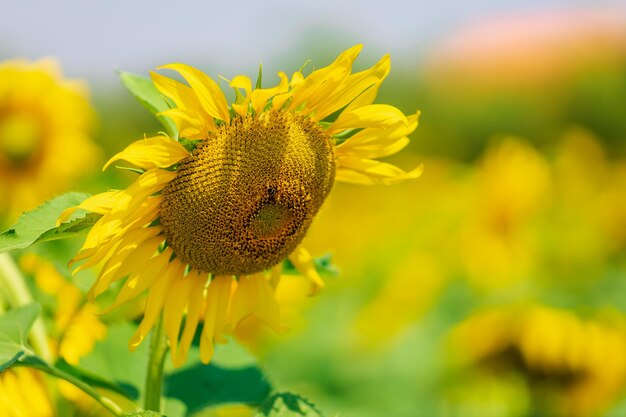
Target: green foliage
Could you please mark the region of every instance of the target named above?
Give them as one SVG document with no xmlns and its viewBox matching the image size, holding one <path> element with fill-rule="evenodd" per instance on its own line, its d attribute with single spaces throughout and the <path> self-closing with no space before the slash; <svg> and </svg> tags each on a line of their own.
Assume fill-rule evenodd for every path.
<svg viewBox="0 0 626 417">
<path fill-rule="evenodd" d="M 168 118 L 157 114 L 170 108 L 166 101 L 158 91 L 150 79 L 133 73 L 120 71 L 119 74 L 121 80 L 127 89 L 143 106 L 156 116 L 158 120 L 162 123 L 170 137 L 177 138 L 178 134 L 176 125 Z"/>
<path fill-rule="evenodd" d="M 7 312 L 0 316 L 0 372 L 5 370 L 28 357 L 28 355 L 32 355 L 32 351 L 27 345 L 26 340 L 31 328 L 39 314 L 41 309 L 37 303 L 14 309 Z"/>
<path fill-rule="evenodd" d="M 323 417 L 323 414 L 308 400 L 296 394 L 286 392 L 274 394 L 263 403 L 254 417 L 295 417 L 299 416 L 310 417 Z"/>
<path fill-rule="evenodd" d="M 28 247 L 35 243 L 69 238 L 85 232 L 98 220 L 99 215 L 93 214 L 68 222 L 57 227 L 56 222 L 60 214 L 66 209 L 77 205 L 89 196 L 88 194 L 74 192 L 70 192 L 50 200 L 33 210 L 22 215 L 13 227 L 0 234 L 0 253 Z"/>
<path fill-rule="evenodd" d="M 106 379 L 101 375 L 86 369 L 68 364 L 68 363 L 63 360 L 59 360 L 55 365 L 56 368 L 84 382 L 93 387 L 101 388 L 118 393 L 125 396 L 130 399 L 136 400 L 138 395 L 137 390 L 132 387 L 130 387 L 123 383 L 116 383 Z"/>
<path fill-rule="evenodd" d="M 126 414 L 122 417 L 167 417 L 153 411 L 136 411 L 138 412 L 134 412 L 127 414 Z"/>
<path fill-rule="evenodd" d="M 269 395 L 271 388 L 260 369 L 252 366 L 248 366 L 241 368 L 225 368 L 212 364 L 207 365 L 195 364 L 194 366 L 175 372 L 167 376 L 165 381 L 167 397 L 178 399 L 185 404 L 189 413 L 201 410 L 209 406 L 230 403 L 260 404 Z"/>
<path fill-rule="evenodd" d="M 110 381 L 117 387 L 117 391 L 134 400 L 139 400 L 146 375 L 147 343 L 141 344 L 135 352 L 129 352 L 128 342 L 135 330 L 135 326 L 126 322 L 109 325 L 107 336 L 104 340 L 97 342 L 93 349 L 88 355 L 81 359 L 79 364 L 81 368 L 88 369 L 90 373 Z"/>
<path fill-rule="evenodd" d="M 0 315 L 0 373 L 14 366 L 21 366 L 36 369 L 71 383 L 98 401 L 112 412 L 116 409 L 93 389 L 89 382 L 95 382 L 94 386 L 102 387 L 120 392 L 121 390 L 99 377 L 83 378 L 86 374 L 75 371 L 68 364 L 63 369 L 51 365 L 34 354 L 32 350 L 27 346 L 26 341 L 31 328 L 42 310 L 38 303 L 14 309 Z"/>
</svg>

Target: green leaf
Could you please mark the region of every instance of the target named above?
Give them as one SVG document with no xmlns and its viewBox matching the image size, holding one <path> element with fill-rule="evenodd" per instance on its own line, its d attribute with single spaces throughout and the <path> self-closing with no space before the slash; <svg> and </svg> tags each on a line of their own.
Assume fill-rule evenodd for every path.
<svg viewBox="0 0 626 417">
<path fill-rule="evenodd" d="M 119 75 L 124 85 L 131 94 L 147 109 L 156 116 L 166 129 L 169 136 L 176 139 L 178 135 L 177 129 L 172 120 L 166 117 L 157 114 L 170 108 L 166 101 L 161 95 L 154 85 L 151 79 L 133 73 L 120 71 Z"/>
<path fill-rule="evenodd" d="M 63 210 L 77 205 L 90 195 L 82 193 L 71 192 L 52 199 L 31 211 L 24 213 L 13 227 L 0 234 L 0 253 L 12 250 L 25 248 L 37 242 L 56 240 L 75 236 L 91 227 L 96 220 L 98 215 L 87 216 L 56 227 L 56 221 Z"/>
<path fill-rule="evenodd" d="M 96 343 L 93 350 L 79 361 L 80 368 L 87 369 L 93 374 L 112 382 L 121 389 L 121 393 L 134 400 L 141 398 L 141 392 L 146 378 L 146 363 L 148 344 L 144 343 L 138 347 L 136 351 L 130 352 L 128 342 L 134 333 L 136 326 L 124 322 L 115 324 L 108 327 L 107 337 L 103 340 Z"/>
<path fill-rule="evenodd" d="M 27 345 L 26 341 L 31 328 L 36 319 L 40 313 L 41 309 L 38 304 L 32 304 L 26 306 L 10 310 L 0 316 L 0 372 L 12 366 L 17 362 L 23 360 L 27 355 L 32 354 L 32 351 Z"/>
<path fill-rule="evenodd" d="M 323 417 L 323 414 L 308 400 L 296 394 L 286 392 L 284 393 L 278 393 L 271 396 L 259 407 L 259 411 L 255 415 L 255 417 L 295 417 L 299 416 L 310 417 Z"/>
<path fill-rule="evenodd" d="M 166 417 L 154 411 L 136 411 L 138 412 L 134 412 L 127 414 L 126 414 L 122 417 Z"/>
<path fill-rule="evenodd" d="M 116 384 L 91 371 L 69 364 L 63 360 L 59 360 L 55 365 L 56 368 L 84 382 L 93 387 L 106 389 L 110 391 L 116 392 L 132 400 L 136 400 L 138 397 L 138 391 L 132 387 L 125 384 Z"/>
<path fill-rule="evenodd" d="M 261 404 L 271 391 L 271 387 L 260 369 L 254 366 L 247 366 L 239 368 L 225 368 L 212 364 L 207 365 L 197 364 L 175 372 L 167 376 L 165 380 L 166 389 L 165 393 L 166 397 L 178 399 L 187 406 L 187 411 L 190 415 L 209 406 L 230 403 Z"/>
</svg>

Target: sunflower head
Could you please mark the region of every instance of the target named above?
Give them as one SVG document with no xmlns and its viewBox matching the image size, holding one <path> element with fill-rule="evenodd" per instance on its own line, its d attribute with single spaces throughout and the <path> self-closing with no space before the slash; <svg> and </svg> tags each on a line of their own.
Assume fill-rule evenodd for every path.
<svg viewBox="0 0 626 417">
<path fill-rule="evenodd" d="M 299 245 L 336 180 L 362 184 L 390 184 L 420 175 L 421 167 L 408 172 L 375 159 L 399 152 L 409 141 L 407 136 L 416 128 L 418 113 L 407 116 L 393 106 L 373 103 L 379 86 L 390 71 L 388 55 L 368 70 L 352 73 L 352 65 L 361 49 L 360 44 L 342 53 L 332 64 L 306 75 L 297 70 L 291 78 L 279 72 L 280 82 L 274 88 L 253 88 L 249 77 L 238 75 L 229 82 L 236 93 L 231 105 L 217 83 L 203 72 L 184 64 L 171 64 L 160 68 L 177 71 L 188 84 L 152 72 L 152 82 L 172 107 L 159 115 L 170 118 L 177 127 L 179 139 L 161 135 L 133 143 L 108 161 L 128 160 L 141 174 L 129 188 L 96 195 L 62 214 L 62 222 L 77 208 L 102 214 L 72 262 L 84 262 L 76 270 L 99 264 L 103 267 L 89 295 L 96 298 L 117 280 L 125 281 L 113 307 L 148 291 L 144 318 L 131 342 L 131 347 L 137 347 L 162 314 L 175 365 L 183 363 L 200 321 L 204 321 L 200 342 L 201 359 L 207 363 L 213 355 L 214 343 L 225 342 L 224 334 L 235 334 L 242 323 L 259 323 L 281 332 L 281 309 L 274 295 L 282 274 L 282 261 L 286 258 L 310 280 L 312 293 L 324 286 L 311 256 Z"/>
<path fill-rule="evenodd" d="M 36 62 L 12 60 L 0 63 L 0 216 L 16 217 L 22 211 L 32 208 L 53 194 L 63 191 L 73 182 L 93 166 L 99 151 L 89 137 L 93 121 L 93 112 L 87 100 L 86 90 L 82 84 L 61 78 L 57 63 L 49 59 Z"/>
<path fill-rule="evenodd" d="M 182 260 L 198 270 L 219 275 L 244 275 L 268 269 L 286 258 L 302 240 L 308 227 L 331 189 L 334 177 L 334 161 L 331 140 L 317 124 L 300 115 L 281 111 L 270 111 L 257 118 L 249 116 L 235 118 L 229 125 L 220 126 L 212 138 L 201 143 L 190 156 L 179 164 L 176 177 L 164 187 L 160 213 L 161 222 L 166 240 Z"/>
</svg>

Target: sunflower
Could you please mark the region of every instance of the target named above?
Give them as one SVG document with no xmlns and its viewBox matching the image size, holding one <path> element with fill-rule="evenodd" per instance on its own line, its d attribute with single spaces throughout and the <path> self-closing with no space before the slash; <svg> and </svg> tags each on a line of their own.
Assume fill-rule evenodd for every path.
<svg viewBox="0 0 626 417">
<path fill-rule="evenodd" d="M 626 318 L 615 311 L 604 311 L 596 317 L 583 318 L 571 311 L 540 305 L 532 304 L 490 309 L 477 313 L 454 328 L 451 334 L 450 345 L 459 365 L 471 368 L 482 377 L 491 375 L 490 380 L 495 380 L 500 387 L 507 384 L 506 380 L 513 382 L 519 395 L 529 399 L 537 414 L 560 416 L 582 416 L 601 415 L 616 401 L 626 385 L 626 359 L 622 353 L 626 347 Z M 475 384 L 462 379 L 460 386 L 464 389 Z M 606 358 L 612 358 L 610 366 L 606 365 Z"/>
<path fill-rule="evenodd" d="M 93 122 L 93 112 L 86 98 L 86 89 L 81 83 L 62 79 L 57 63 L 51 60 L 44 60 L 32 63 L 20 60 L 11 60 L 0 64 L 0 216 L 16 217 L 23 211 L 34 207 L 50 196 L 65 189 L 95 163 L 99 151 L 88 136 Z"/>
<path fill-rule="evenodd" d="M 41 417 L 51 417 L 55 416 L 53 402 L 48 393 L 45 381 L 43 380 L 42 375 L 34 370 L 25 368 L 14 368 L 0 372 L 0 417 L 18 417 L 22 416 Z"/>
<path fill-rule="evenodd" d="M 71 263 L 83 262 L 76 270 L 101 265 L 99 275 L 88 295 L 93 301 L 116 281 L 124 281 L 111 309 L 147 291 L 144 317 L 130 343 L 131 350 L 139 345 L 161 316 L 175 366 L 183 363 L 201 320 L 200 359 L 207 364 L 214 354 L 214 343 L 224 342 L 246 318 L 253 317 L 275 331 L 281 331 L 280 310 L 273 293 L 280 279 L 282 261 L 288 259 L 310 281 L 312 294 L 324 286 L 310 254 L 299 245 L 312 221 L 336 181 L 364 184 L 390 184 L 421 175 L 421 166 L 409 172 L 375 159 L 396 153 L 408 144 L 408 136 L 417 126 L 418 113 L 407 116 L 393 106 L 372 103 L 391 66 L 387 55 L 371 68 L 354 74 L 351 67 L 362 47 L 357 45 L 340 54 L 332 64 L 304 76 L 301 69 L 289 79 L 282 71 L 278 85 L 271 88 L 253 88 L 249 77 L 238 75 L 230 81 L 237 99 L 230 105 L 217 83 L 203 72 L 183 64 L 170 64 L 158 68 L 177 71 L 189 85 L 152 72 L 153 83 L 172 108 L 161 113 L 174 121 L 179 131 L 179 140 L 160 135 L 135 142 L 109 160 L 104 169 L 119 159 L 131 163 L 141 174 L 127 189 L 110 191 L 93 196 L 62 214 L 58 222 L 66 221 L 77 208 L 103 215 L 87 235 L 86 241 Z"/>
</svg>

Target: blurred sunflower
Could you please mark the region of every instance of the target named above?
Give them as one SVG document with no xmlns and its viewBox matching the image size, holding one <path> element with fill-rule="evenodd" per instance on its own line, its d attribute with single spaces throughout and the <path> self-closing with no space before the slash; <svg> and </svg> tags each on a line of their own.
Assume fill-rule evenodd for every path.
<svg viewBox="0 0 626 417">
<path fill-rule="evenodd" d="M 13 219 L 23 211 L 34 207 L 53 194 L 64 190 L 76 179 L 95 165 L 98 151 L 88 135 L 95 117 L 87 100 L 85 87 L 80 83 L 63 79 L 56 61 L 44 60 L 32 63 L 20 60 L 11 60 L 0 64 L 0 215 Z"/>
<path fill-rule="evenodd" d="M 45 383 L 40 373 L 31 369 L 23 368 L 15 368 L 0 372 L 0 417 L 52 417 L 57 416 L 51 398 L 49 397 Z"/>
<path fill-rule="evenodd" d="M 501 386 L 510 380 L 518 402 L 525 403 L 526 412 L 510 415 L 530 415 L 531 403 L 535 414 L 558 416 L 589 416 L 602 415 L 626 385 L 626 357 L 622 354 L 626 348 L 626 319 L 617 313 L 591 319 L 583 319 L 571 312 L 539 305 L 530 305 L 483 311 L 471 317 L 453 330 L 451 338 L 451 346 L 459 364 L 475 369 L 480 380 L 494 380 L 485 376 L 492 374 Z M 494 405 L 481 404 L 483 409 L 493 409 Z M 461 386 L 473 386 L 465 379 Z M 508 404 L 514 403 L 509 397 Z"/>
<path fill-rule="evenodd" d="M 33 277 L 37 287 L 42 293 L 53 298 L 54 304 L 51 308 L 51 322 L 48 329 L 51 337 L 50 341 L 51 349 L 55 357 L 60 357 L 70 364 L 75 365 L 79 363 L 80 358 L 91 352 L 96 342 L 104 339 L 108 330 L 96 314 L 96 307 L 92 304 L 86 303 L 83 291 L 59 273 L 53 264 L 32 252 L 21 257 L 19 261 L 20 269 L 25 273 Z"/>
<path fill-rule="evenodd" d="M 127 160 L 141 172 L 137 180 L 125 190 L 111 191 L 94 196 L 63 213 L 58 221 L 66 221 L 77 208 L 103 215 L 91 230 L 84 245 L 71 262 L 85 261 L 77 270 L 102 264 L 102 269 L 89 295 L 92 299 L 103 293 L 112 283 L 126 278 L 112 309 L 148 290 L 144 318 L 130 343 L 131 349 L 139 345 L 163 313 L 163 322 L 175 366 L 184 362 L 200 320 L 205 322 L 200 338 L 201 360 L 207 364 L 212 358 L 215 342 L 225 342 L 224 335 L 235 331 L 240 323 L 252 316 L 277 332 L 281 330 L 280 309 L 273 293 L 281 276 L 281 262 L 286 258 L 311 281 L 313 293 L 324 285 L 308 252 L 299 245 L 312 221 L 330 191 L 335 180 L 363 184 L 390 184 L 421 175 L 421 167 L 408 172 L 375 159 L 397 153 L 410 142 L 407 137 L 417 126 L 418 113 L 408 116 L 390 105 L 372 104 L 379 87 L 391 68 L 388 55 L 368 70 L 352 73 L 352 66 L 362 47 L 358 44 L 342 53 L 333 63 L 306 76 L 299 70 L 290 79 L 281 71 L 277 87 L 253 89 L 250 78 L 239 75 L 230 82 L 237 95 L 231 107 L 217 84 L 203 72 L 183 64 L 171 64 L 160 67 L 177 71 L 190 86 L 152 72 L 153 85 L 176 106 L 162 113 L 176 122 L 182 142 L 162 135 L 135 142 L 113 157 L 104 167 L 118 160 Z"/>
</svg>

